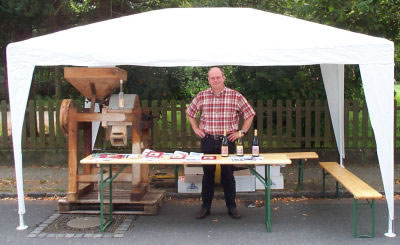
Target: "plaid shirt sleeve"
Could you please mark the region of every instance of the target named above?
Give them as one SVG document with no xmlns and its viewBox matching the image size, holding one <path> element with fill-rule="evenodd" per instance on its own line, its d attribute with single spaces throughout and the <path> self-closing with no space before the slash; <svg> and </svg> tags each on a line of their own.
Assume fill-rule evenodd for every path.
<svg viewBox="0 0 400 245">
<path fill-rule="evenodd" d="M 192 118 L 196 118 L 197 114 L 200 109 L 200 104 L 199 95 L 197 95 L 192 101 L 186 110 L 187 117 L 188 116 Z"/>
<path fill-rule="evenodd" d="M 244 120 L 245 120 L 252 116 L 255 116 L 256 114 L 254 110 L 243 95 L 239 93 L 238 99 L 239 111 L 241 115 L 242 115 Z"/>
</svg>

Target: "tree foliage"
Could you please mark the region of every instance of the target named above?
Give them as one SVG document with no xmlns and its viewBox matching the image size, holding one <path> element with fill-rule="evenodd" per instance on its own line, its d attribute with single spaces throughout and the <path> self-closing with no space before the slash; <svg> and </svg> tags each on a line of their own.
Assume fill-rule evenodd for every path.
<svg viewBox="0 0 400 245">
<path fill-rule="evenodd" d="M 284 0 L 172 0 L 168 1 L 158 0 L 53 0 L 47 1 L 25 0 L 0 0 L 0 69 L 4 70 L 5 62 L 5 48 L 8 43 L 18 41 L 72 27 L 123 16 L 158 9 L 176 7 L 248 7 L 291 16 L 348 30 L 386 38 L 395 42 L 396 81 L 400 80 L 400 4 L 400 0 Z M 279 67 L 260 67 L 226 66 L 227 85 L 240 91 L 251 99 L 324 98 L 325 94 L 321 78 L 319 66 Z M 138 93 L 142 98 L 151 99 L 190 99 L 199 91 L 207 87 L 207 67 L 186 67 L 164 68 L 124 66 L 128 73 L 128 83 L 125 92 Z M 57 73 L 51 68 L 37 67 L 35 71 L 32 95 L 50 96 L 54 95 L 52 84 L 57 80 Z M 362 89 L 358 66 L 348 65 L 345 69 L 345 94 L 346 98 L 363 99 Z M 61 98 L 79 96 L 65 80 L 61 85 L 62 89 Z"/>
</svg>

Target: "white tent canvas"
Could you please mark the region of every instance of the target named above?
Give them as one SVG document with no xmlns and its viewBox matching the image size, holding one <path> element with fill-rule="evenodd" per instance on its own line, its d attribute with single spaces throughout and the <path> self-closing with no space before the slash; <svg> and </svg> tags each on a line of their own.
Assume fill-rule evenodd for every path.
<svg viewBox="0 0 400 245">
<path fill-rule="evenodd" d="M 225 65 L 261 66 L 307 65 L 321 64 L 322 73 L 340 156 L 344 158 L 343 115 L 343 70 L 345 64 L 359 64 L 372 125 L 376 138 L 377 150 L 388 207 L 388 236 L 394 235 L 392 227 L 394 216 L 394 171 L 393 126 L 394 44 L 388 40 L 351 32 L 315 23 L 253 9 L 241 8 L 182 8 L 158 10 L 119 18 L 70 29 L 7 45 L 7 61 L 14 156 L 18 192 L 20 223 L 19 229 L 25 228 L 23 217 L 25 210 L 23 194 L 21 142 L 22 125 L 33 72 L 35 66 L 73 65 L 78 66 L 104 66 L 127 65 L 171 67 L 172 66 L 202 66 Z"/>
</svg>

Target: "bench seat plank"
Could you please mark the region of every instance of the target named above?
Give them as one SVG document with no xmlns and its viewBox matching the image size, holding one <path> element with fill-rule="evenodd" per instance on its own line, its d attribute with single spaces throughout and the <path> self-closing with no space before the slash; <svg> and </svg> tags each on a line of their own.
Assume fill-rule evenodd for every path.
<svg viewBox="0 0 400 245">
<path fill-rule="evenodd" d="M 335 162 L 320 162 L 321 167 L 323 168 L 339 182 L 350 192 L 353 194 L 355 199 L 378 199 L 382 198 L 382 195 L 366 183 L 360 179 L 352 173 Z"/>
<path fill-rule="evenodd" d="M 288 153 L 285 153 L 289 159 L 293 160 L 300 159 L 318 159 L 318 154 L 315 152 L 292 152 Z"/>
</svg>

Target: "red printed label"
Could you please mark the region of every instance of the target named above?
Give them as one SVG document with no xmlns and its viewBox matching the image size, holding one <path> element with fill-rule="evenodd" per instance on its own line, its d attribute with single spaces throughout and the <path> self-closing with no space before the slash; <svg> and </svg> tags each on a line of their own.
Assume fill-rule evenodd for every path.
<svg viewBox="0 0 400 245">
<path fill-rule="evenodd" d="M 254 156 L 258 156 L 259 154 L 259 146 L 252 146 L 252 155 Z"/>
<path fill-rule="evenodd" d="M 228 147 L 226 146 L 222 146 L 221 149 L 221 156 L 228 156 L 229 152 L 228 154 Z"/>
</svg>

